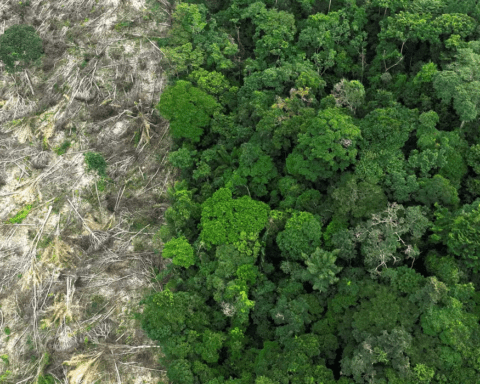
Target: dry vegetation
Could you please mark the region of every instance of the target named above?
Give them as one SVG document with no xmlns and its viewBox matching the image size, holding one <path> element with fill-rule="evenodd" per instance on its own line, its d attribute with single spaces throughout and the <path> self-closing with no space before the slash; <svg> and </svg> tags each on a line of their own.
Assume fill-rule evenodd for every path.
<svg viewBox="0 0 480 384">
<path fill-rule="evenodd" d="M 147 37 L 162 36 L 166 27 L 149 20 L 144 0 L 123 1 L 119 0 L 33 0 L 26 6 L 11 0 L 0 3 L 0 34 L 11 25 L 22 23 L 33 25 L 44 42 L 43 66 L 13 75 L 7 74 L 0 63 L 0 306 L 0 383 L 34 383 L 47 374 L 63 383 L 156 383 L 165 381 L 165 374 L 155 361 L 159 351 L 141 331 L 132 316 L 145 290 L 151 288 L 159 289 L 152 280 L 152 271 L 162 269 L 164 261 L 152 251 L 151 236 L 161 225 L 166 207 L 165 191 L 176 175 L 167 165 L 166 156 L 171 145 L 167 125 L 153 108 L 164 85 L 161 51 Z M 108 166 L 106 179 L 87 169 L 84 158 L 86 152 L 101 153 Z"/>
</svg>

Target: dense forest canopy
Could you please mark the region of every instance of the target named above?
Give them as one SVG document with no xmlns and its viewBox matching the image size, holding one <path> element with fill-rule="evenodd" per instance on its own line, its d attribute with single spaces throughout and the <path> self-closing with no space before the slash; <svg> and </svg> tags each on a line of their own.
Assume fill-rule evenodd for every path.
<svg viewBox="0 0 480 384">
<path fill-rule="evenodd" d="M 169 122 L 175 147 L 168 160 L 181 171 L 181 179 L 168 190 L 171 206 L 165 213 L 167 222 L 154 237 L 160 254 L 173 262 L 156 276 L 165 288 L 144 298 L 144 312 L 138 315 L 147 334 L 161 345 L 169 378 L 174 384 L 371 383 L 478 383 L 480 375 L 480 5 L 477 1 L 439 0 L 200 0 L 175 3 L 168 37 L 156 40 L 170 66 L 170 82 L 156 108 Z"/>
</svg>

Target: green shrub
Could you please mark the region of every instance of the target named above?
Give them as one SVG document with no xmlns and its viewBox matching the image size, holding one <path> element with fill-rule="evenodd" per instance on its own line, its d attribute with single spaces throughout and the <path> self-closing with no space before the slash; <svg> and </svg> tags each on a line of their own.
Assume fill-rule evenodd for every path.
<svg viewBox="0 0 480 384">
<path fill-rule="evenodd" d="M 6 67 L 7 72 L 12 73 L 23 69 L 33 63 L 39 66 L 43 52 L 43 46 L 42 39 L 37 35 L 35 30 L 32 26 L 20 24 L 16 24 L 5 30 L 4 34 L 0 36 L 0 60 L 2 60 Z"/>
<path fill-rule="evenodd" d="M 62 154 L 66 153 L 66 152 L 71 145 L 71 142 L 67 140 L 65 140 L 59 147 L 55 149 L 55 153 L 58 155 L 62 155 Z"/>
<path fill-rule="evenodd" d="M 105 160 L 101 154 L 100 153 L 90 152 L 86 152 L 84 155 L 85 161 L 87 165 L 87 170 L 96 170 L 99 175 L 105 177 L 106 177 L 106 169 L 107 165 Z"/>
<path fill-rule="evenodd" d="M 20 224 L 25 218 L 31 210 L 32 209 L 32 205 L 30 204 L 31 205 L 27 205 L 13 217 L 8 220 L 9 223 L 14 224 Z"/>
<path fill-rule="evenodd" d="M 42 375 L 38 377 L 38 384 L 53 384 L 55 383 L 55 379 L 50 375 Z"/>
</svg>

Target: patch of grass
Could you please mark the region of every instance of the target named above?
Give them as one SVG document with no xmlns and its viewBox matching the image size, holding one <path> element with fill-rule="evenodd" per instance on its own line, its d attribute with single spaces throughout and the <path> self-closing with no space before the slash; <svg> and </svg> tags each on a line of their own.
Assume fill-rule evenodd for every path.
<svg viewBox="0 0 480 384">
<path fill-rule="evenodd" d="M 59 147 L 55 149 L 55 153 L 58 155 L 63 155 L 68 149 L 71 145 L 71 143 L 69 140 L 65 140 Z"/>
<path fill-rule="evenodd" d="M 106 169 L 107 165 L 105 160 L 103 156 L 99 153 L 91 152 L 87 152 L 84 154 L 85 162 L 87 165 L 87 170 L 95 170 L 101 176 L 106 177 Z"/>
<path fill-rule="evenodd" d="M 6 335 L 10 335 L 11 333 L 11 331 L 9 327 L 8 326 L 4 328 L 4 331 Z"/>
<path fill-rule="evenodd" d="M 14 224 L 19 224 L 24 220 L 31 210 L 32 209 L 32 205 L 30 204 L 31 205 L 27 205 L 13 217 L 8 220 L 9 223 Z"/>
</svg>

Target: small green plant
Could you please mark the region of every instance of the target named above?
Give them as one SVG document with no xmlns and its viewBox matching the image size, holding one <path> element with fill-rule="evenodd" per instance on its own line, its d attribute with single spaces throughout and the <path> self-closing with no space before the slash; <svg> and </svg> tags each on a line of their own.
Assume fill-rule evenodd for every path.
<svg viewBox="0 0 480 384">
<path fill-rule="evenodd" d="M 12 372 L 8 370 L 0 376 L 0 383 L 4 383 L 10 376 Z"/>
<path fill-rule="evenodd" d="M 68 149 L 71 145 L 71 143 L 69 140 L 65 140 L 59 147 L 55 149 L 55 153 L 58 155 L 63 155 Z"/>
<path fill-rule="evenodd" d="M 9 359 L 7 354 L 4 354 L 0 356 L 0 359 L 8 366 L 10 364 Z"/>
<path fill-rule="evenodd" d="M 125 28 L 127 28 L 131 27 L 134 23 L 132 21 L 126 20 L 124 21 L 122 21 L 116 24 L 114 28 L 115 28 L 116 31 L 119 31 Z"/>
<path fill-rule="evenodd" d="M 25 218 L 28 215 L 32 208 L 32 207 L 31 203 L 30 205 L 27 205 L 13 217 L 8 220 L 9 223 L 14 224 L 20 224 Z"/>
<path fill-rule="evenodd" d="M 46 137 L 43 137 L 42 144 L 42 148 L 43 150 L 47 150 L 49 149 L 49 145 L 48 140 Z"/>
<path fill-rule="evenodd" d="M 97 189 L 99 192 L 103 192 L 105 190 L 107 182 L 105 178 L 101 178 L 98 182 L 97 185 Z"/>
<path fill-rule="evenodd" d="M 41 65 L 41 58 L 43 54 L 43 44 L 42 40 L 37 34 L 34 28 L 30 25 L 16 24 L 5 30 L 4 34 L 0 36 L 0 60 L 4 62 L 7 72 L 12 73 L 23 70 L 32 63 L 38 66 Z"/>
<path fill-rule="evenodd" d="M 87 170 L 95 170 L 101 176 L 106 177 L 106 169 L 107 165 L 105 160 L 101 154 L 100 153 L 90 152 L 86 152 L 84 155 L 85 161 L 87 165 Z"/>
<path fill-rule="evenodd" d="M 35 348 L 34 345 L 34 344 L 29 334 L 27 337 L 27 345 L 29 346 L 29 350 L 33 350 Z"/>
<path fill-rule="evenodd" d="M 135 147 L 138 146 L 138 145 L 140 141 L 141 136 L 140 131 L 136 131 L 134 137 L 134 143 Z"/>
<path fill-rule="evenodd" d="M 8 326 L 4 328 L 4 331 L 6 335 L 10 335 L 11 333 L 11 331 L 9 327 Z"/>
</svg>

